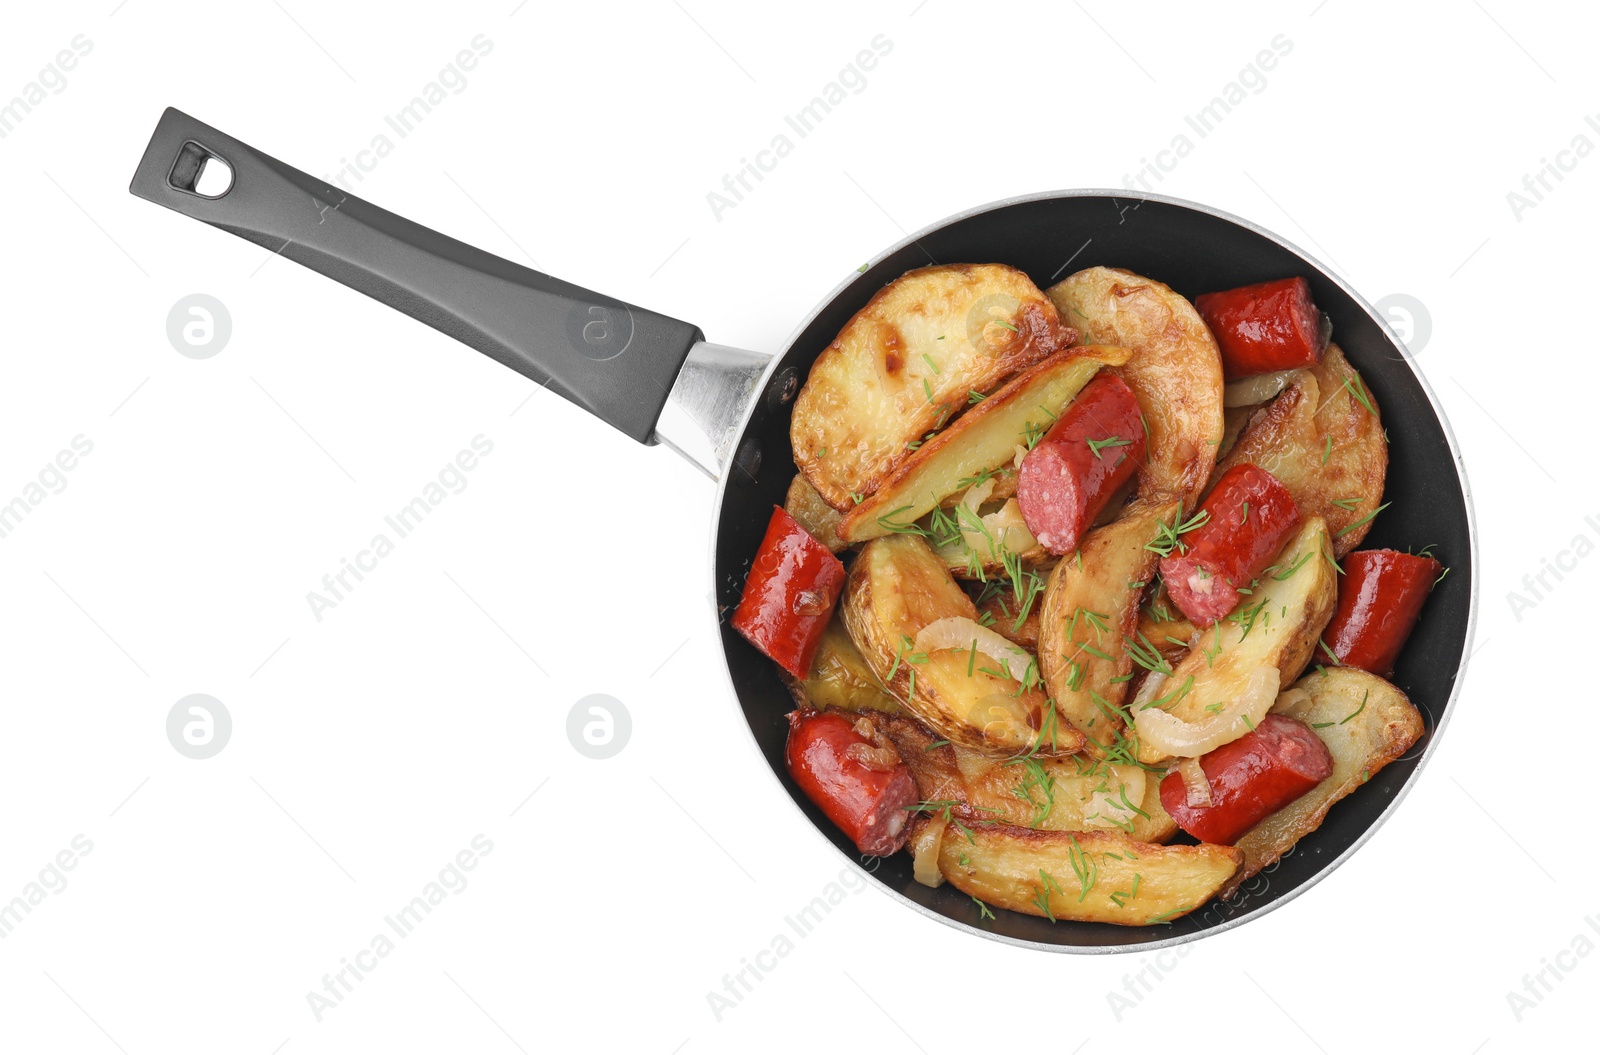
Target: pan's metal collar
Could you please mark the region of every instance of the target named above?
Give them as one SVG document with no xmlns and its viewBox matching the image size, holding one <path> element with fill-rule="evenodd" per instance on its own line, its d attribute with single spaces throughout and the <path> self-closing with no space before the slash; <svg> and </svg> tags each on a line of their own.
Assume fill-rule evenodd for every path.
<svg viewBox="0 0 1600 1055">
<path fill-rule="evenodd" d="M 729 463 L 736 437 L 772 358 L 769 354 L 702 342 L 694 343 L 677 377 L 656 427 L 655 438 L 690 461 L 714 480 L 720 477 Z"/>
</svg>

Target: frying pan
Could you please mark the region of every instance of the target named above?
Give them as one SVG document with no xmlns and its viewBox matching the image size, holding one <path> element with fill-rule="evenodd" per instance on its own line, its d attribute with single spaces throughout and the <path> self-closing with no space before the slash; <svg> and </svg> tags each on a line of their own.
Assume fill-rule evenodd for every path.
<svg viewBox="0 0 1600 1055">
<path fill-rule="evenodd" d="M 835 847 L 902 902 L 961 930 L 1021 946 L 1053 951 L 1108 952 L 1151 949 L 1226 930 L 1291 900 L 1341 863 L 1390 815 L 1432 753 L 1451 711 L 1470 650 L 1475 608 L 1475 535 L 1465 469 L 1441 410 L 1384 320 L 1339 277 L 1280 237 L 1221 211 L 1171 198 L 1082 189 L 1022 196 L 960 213 L 889 248 L 820 303 L 775 357 L 706 343 L 697 327 L 563 282 L 412 223 L 274 159 L 172 108 L 159 121 L 130 187 L 131 193 L 250 240 L 413 316 L 546 386 L 642 443 L 670 445 L 720 481 L 713 548 L 714 597 L 723 617 L 737 603 L 749 563 L 794 473 L 789 441 L 789 406 L 815 358 L 878 288 L 910 269 L 938 262 L 1005 263 L 1025 271 L 1041 288 L 1074 270 L 1104 263 L 1160 279 L 1187 296 L 1290 275 L 1306 276 L 1343 349 L 1377 397 L 1391 441 L 1387 493 L 1396 502 L 1376 522 L 1367 546 L 1414 548 L 1430 543 L 1449 566 L 1393 675 L 1424 715 L 1428 731 L 1415 747 L 1334 808 L 1322 826 L 1227 902 L 1215 901 L 1170 924 L 1142 927 L 1050 922 L 1004 911 L 981 921 L 975 902 L 949 885 L 932 890 L 913 881 L 909 854 L 866 861 L 792 782 L 783 763 L 790 697 L 772 664 L 721 620 L 720 635 L 730 681 L 758 747 L 789 797 Z M 198 193 L 201 169 L 218 158 L 232 170 L 232 183 L 215 197 Z"/>
</svg>

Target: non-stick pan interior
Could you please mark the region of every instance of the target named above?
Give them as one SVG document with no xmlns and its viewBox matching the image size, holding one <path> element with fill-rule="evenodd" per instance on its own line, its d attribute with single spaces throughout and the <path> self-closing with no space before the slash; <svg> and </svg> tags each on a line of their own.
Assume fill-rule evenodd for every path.
<svg viewBox="0 0 1600 1055">
<path fill-rule="evenodd" d="M 1386 499 L 1394 503 L 1379 516 L 1364 546 L 1418 549 L 1429 544 L 1451 570 L 1435 590 L 1392 678 L 1422 711 L 1429 731 L 1411 751 L 1334 808 L 1323 825 L 1274 868 L 1250 880 L 1232 900 L 1215 902 L 1171 924 L 1137 928 L 1049 921 L 996 909 L 998 918 L 980 920 L 978 906 L 948 884 L 934 890 L 914 882 L 908 853 L 866 864 L 877 881 L 930 912 L 1001 939 L 1099 952 L 1162 943 L 1230 925 L 1307 887 L 1368 832 L 1408 784 L 1446 712 L 1469 639 L 1473 593 L 1470 514 L 1454 452 L 1435 410 L 1404 355 L 1369 311 L 1317 266 L 1272 237 L 1236 221 L 1182 204 L 1096 194 L 1067 194 L 1004 204 L 957 219 L 892 252 L 842 289 L 800 332 L 772 374 L 777 382 L 761 399 L 742 436 L 740 466 L 731 469 L 719 514 L 714 555 L 718 605 L 734 606 L 773 505 L 781 503 L 795 471 L 788 441 L 789 407 L 778 398 L 786 371 L 793 369 L 802 382 L 815 358 L 873 293 L 904 271 L 933 263 L 1004 263 L 1022 269 L 1042 288 L 1077 270 L 1096 265 L 1118 266 L 1165 282 L 1186 297 L 1293 274 L 1309 279 L 1316 302 L 1332 319 L 1336 339 L 1376 397 L 1391 444 Z M 851 862 L 861 860 L 853 845 L 801 793 L 784 771 L 785 715 L 794 706 L 774 666 L 731 629 L 724 617 L 721 634 L 733 685 L 760 749 L 797 804 Z"/>
</svg>

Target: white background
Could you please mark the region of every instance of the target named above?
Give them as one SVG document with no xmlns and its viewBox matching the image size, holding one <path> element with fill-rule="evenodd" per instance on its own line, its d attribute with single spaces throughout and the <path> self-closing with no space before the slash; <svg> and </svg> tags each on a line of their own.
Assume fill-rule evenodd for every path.
<svg viewBox="0 0 1600 1055">
<path fill-rule="evenodd" d="M 93 49 L 0 143 L 6 332 L 0 403 L 0 502 L 11 500 L 79 433 L 94 448 L 0 545 L 4 682 L 0 902 L 18 895 L 80 833 L 94 848 L 0 943 L 0 1049 L 145 1052 L 966 1050 L 1023 1046 L 1072 1054 L 1158 1042 L 1187 1050 L 1357 1051 L 1415 1041 L 1436 1052 L 1527 1051 L 1587 1033 L 1600 956 L 1585 958 L 1519 1021 L 1506 999 L 1600 914 L 1593 876 L 1593 595 L 1595 576 L 1593 249 L 1600 161 L 1586 156 L 1535 207 L 1516 212 L 1506 197 L 1600 112 L 1589 24 L 1576 8 L 1498 0 L 1424 5 L 1306 0 L 1209 13 L 1195 5 L 843 3 L 440 4 L 98 2 L 8 7 L 0 37 L 0 100 L 32 80 L 79 33 Z M 872 889 L 849 898 L 719 1022 L 705 999 L 845 867 L 771 782 L 726 688 L 706 602 L 712 485 L 665 449 L 643 449 L 486 358 L 283 259 L 128 195 L 127 184 L 161 109 L 172 104 L 318 176 L 331 175 L 480 33 L 494 49 L 356 188 L 356 194 L 509 258 L 698 323 L 717 342 L 774 351 L 821 296 L 886 244 L 953 211 L 1019 192 L 1120 184 L 1185 131 L 1195 148 L 1154 188 L 1249 216 L 1329 261 L 1371 300 L 1404 293 L 1426 305 L 1429 332 L 1398 316 L 1460 439 L 1473 480 L 1481 541 L 1479 647 L 1448 735 L 1401 810 L 1348 864 L 1287 908 L 1194 945 L 1131 1011 L 1107 1000 L 1149 957 L 1052 957 L 981 941 L 920 917 Z M 427 521 L 319 623 L 305 597 L 481 432 L 495 448 Z M 893 51 L 741 204 L 716 219 L 705 197 L 881 33 Z M 481 832 L 494 848 L 438 908 L 319 1022 L 306 999 Z M 616 696 L 632 714 L 632 739 L 609 761 L 582 757 L 564 732 L 568 709 L 591 692 Z M 210 760 L 186 759 L 166 739 L 166 714 L 189 693 L 215 695 L 233 716 L 232 740 Z M 180 357 L 165 334 L 168 310 L 194 292 L 226 304 L 233 336 L 212 359 Z M 1281 33 L 1293 49 L 1203 141 L 1184 124 Z M 1585 554 L 1535 599 L 1521 581 L 1582 536 Z"/>
</svg>

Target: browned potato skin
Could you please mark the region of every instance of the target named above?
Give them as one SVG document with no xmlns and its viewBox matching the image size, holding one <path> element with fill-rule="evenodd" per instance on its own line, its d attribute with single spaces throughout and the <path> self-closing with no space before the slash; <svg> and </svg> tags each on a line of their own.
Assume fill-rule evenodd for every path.
<svg viewBox="0 0 1600 1055">
<path fill-rule="evenodd" d="M 1063 319 L 1080 329 L 1083 342 L 1129 347 L 1134 355 L 1117 371 L 1136 394 L 1150 434 L 1146 462 L 1139 476 L 1141 496 L 1181 498 L 1186 509 L 1194 509 L 1214 466 L 1223 432 L 1222 369 L 1217 343 L 1193 306 L 1163 283 L 1118 268 L 1094 267 L 1070 276 L 1046 291 Z"/>
<path fill-rule="evenodd" d="M 862 547 L 850 569 L 839 606 L 844 624 L 874 674 L 894 698 L 945 739 L 985 753 L 1011 755 L 1035 748 L 1043 754 L 1070 754 L 1082 748 L 1082 738 L 1072 729 L 1059 730 L 1052 743 L 1038 744 L 1038 731 L 1046 727 L 1049 700 L 1040 686 L 1022 692 L 1017 681 L 983 673 L 982 666 L 969 677 L 967 652 L 944 651 L 929 655 L 923 663 L 905 662 L 903 642 L 937 619 L 954 616 L 976 620 L 975 605 L 924 540 L 913 535 L 893 535 L 872 540 Z M 986 721 L 982 727 L 969 721 L 990 696 L 1002 696 L 1027 718 L 1011 722 Z"/>
<path fill-rule="evenodd" d="M 1079 549 L 1082 559 L 1069 555 L 1057 564 L 1047 583 L 1040 607 L 1039 664 L 1059 716 L 1089 739 L 1106 746 L 1113 742 L 1122 723 L 1114 714 L 1127 695 L 1128 681 L 1114 681 L 1131 673 L 1133 664 L 1124 641 L 1136 631 L 1140 599 L 1159 558 L 1145 546 L 1155 537 L 1158 521 L 1170 521 L 1179 507 L 1176 499 L 1169 501 L 1135 500 L 1117 521 L 1089 532 Z M 1102 631 L 1083 618 L 1073 619 L 1080 607 L 1103 617 L 1108 629 Z M 1112 658 L 1108 661 L 1085 650 L 1088 646 Z M 1094 699 L 1097 695 L 1113 713 L 1108 715 Z"/>
<path fill-rule="evenodd" d="M 1054 306 L 1020 270 L 997 264 L 938 265 L 908 272 L 884 287 L 848 323 L 815 362 L 795 404 L 791 421 L 791 437 L 796 463 L 824 500 L 841 512 L 850 511 L 854 494 L 871 494 L 910 453 L 906 447 L 966 408 L 969 390 L 987 392 L 1010 375 L 1074 343 L 1077 331 L 1062 323 Z M 930 369 L 923 356 L 931 357 L 939 372 Z"/>
<path fill-rule="evenodd" d="M 817 648 L 810 672 L 805 680 L 796 680 L 785 671 L 779 671 L 798 706 L 859 712 L 901 713 L 900 704 L 885 691 L 847 632 L 837 614 L 825 629 Z"/>
<path fill-rule="evenodd" d="M 1285 855 L 1299 839 L 1319 827 L 1334 804 L 1357 789 L 1390 762 L 1402 756 L 1425 731 L 1421 715 L 1402 691 L 1383 679 L 1355 668 L 1338 667 L 1305 676 L 1292 690 L 1281 695 L 1272 710 L 1306 722 L 1328 746 L 1335 763 L 1334 772 L 1317 787 L 1254 826 L 1235 845 L 1244 855 L 1244 863 L 1222 896 L 1229 897 L 1244 882 Z"/>
<path fill-rule="evenodd" d="M 1072 920 L 1136 926 L 1175 919 L 1209 902 L 1231 877 L 1244 856 L 1237 848 L 1212 844 L 1168 846 L 1139 842 L 1117 833 L 1032 830 L 1011 825 L 983 823 L 981 817 L 953 815 L 939 851 L 939 869 L 954 887 L 988 904 L 1035 916 L 1047 916 L 1037 902 L 1044 900 L 1054 920 Z M 1098 874 L 1085 894 L 1072 865 L 1075 857 L 1082 862 L 1084 854 L 1092 861 Z M 1119 906 L 1110 895 L 1130 893 L 1135 873 L 1140 876 L 1138 893 Z M 1054 881 L 1056 889 L 1051 890 L 1040 875 L 1042 870 Z"/>
<path fill-rule="evenodd" d="M 803 475 L 797 474 L 792 481 L 785 498 L 785 509 L 800 525 L 836 555 L 850 545 L 838 536 L 837 529 L 843 515 L 825 502 Z"/>
<path fill-rule="evenodd" d="M 1380 414 L 1368 411 L 1345 384 L 1348 376 L 1354 386 L 1361 381 L 1336 344 L 1330 345 L 1308 378 L 1292 386 L 1252 414 L 1236 442 L 1216 467 L 1212 481 L 1237 464 L 1254 463 L 1277 477 L 1291 493 L 1303 517 L 1320 516 L 1328 523 L 1336 559 L 1356 548 L 1369 532 L 1372 520 L 1353 526 L 1373 514 L 1382 500 L 1388 455 Z M 1375 412 L 1380 410 L 1372 393 L 1360 384 Z M 1353 498 L 1358 500 L 1349 510 L 1334 502 Z"/>
<path fill-rule="evenodd" d="M 955 747 L 943 742 L 918 721 L 898 716 L 881 724 L 910 769 L 923 802 L 957 802 L 978 818 L 1031 827 L 1037 813 L 1033 805 L 1018 796 L 1027 772 L 1018 764 L 1006 765 L 1004 759 L 967 755 L 964 772 Z M 1039 829 L 1080 832 L 1089 828 L 1084 804 L 1086 795 L 1100 779 L 1086 775 L 1092 760 L 1079 756 L 1067 759 L 1041 758 L 1035 759 L 1057 783 L 1050 809 L 1039 819 Z M 1143 842 L 1164 843 L 1175 835 L 1178 827 L 1160 803 L 1159 780 L 1149 774 L 1139 806 L 1148 817 L 1132 817 L 1129 837 Z M 1050 801 L 1042 790 L 1034 788 L 1027 792 L 1040 804 Z"/>
<path fill-rule="evenodd" d="M 912 453 L 880 481 L 868 498 L 849 510 L 838 528 L 841 537 L 852 543 L 891 533 L 878 518 L 908 506 L 900 521 L 920 518 L 950 496 L 966 490 L 957 481 L 1012 463 L 1016 446 L 1026 441 L 1025 423 L 1046 427 L 1049 413 L 1058 415 L 1104 364 L 1114 365 L 1126 361 L 1127 349 L 1102 346 L 1079 346 L 1047 358 L 1017 375 Z"/>
</svg>

